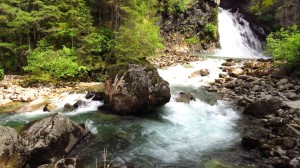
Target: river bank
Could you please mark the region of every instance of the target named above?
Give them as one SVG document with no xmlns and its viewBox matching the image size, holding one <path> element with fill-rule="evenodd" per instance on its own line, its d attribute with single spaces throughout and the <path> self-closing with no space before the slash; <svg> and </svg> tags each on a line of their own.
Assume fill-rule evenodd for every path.
<svg viewBox="0 0 300 168">
<path fill-rule="evenodd" d="M 229 59 L 228 58 L 221 68 L 223 72 L 219 74 L 219 78 L 214 83 L 207 87 L 207 91 L 217 92 L 221 99 L 228 101 L 238 108 L 241 113 L 243 118 L 248 119 L 251 126 L 244 129 L 243 137 L 240 144 L 248 151 L 253 154 L 250 158 L 258 164 L 258 167 L 285 167 L 296 168 L 300 166 L 300 86 L 300 80 L 289 71 L 283 68 L 274 68 L 272 60 L 262 60 L 244 61 Z"/>
<path fill-rule="evenodd" d="M 47 86 L 43 85 L 39 85 L 31 87 L 23 86 L 22 83 L 24 83 L 24 77 L 15 75 L 6 75 L 3 80 L 0 81 L 0 112 L 14 112 L 27 104 L 36 100 L 40 100 L 41 105 L 45 105 L 47 103 L 51 103 L 51 99 L 59 98 L 64 96 L 69 93 L 85 93 L 85 94 L 89 91 L 98 91 L 103 90 L 105 84 L 97 82 L 90 82 L 66 83 L 63 85 L 51 85 L 51 84 Z M 37 107 L 36 110 L 41 107 Z"/>
</svg>

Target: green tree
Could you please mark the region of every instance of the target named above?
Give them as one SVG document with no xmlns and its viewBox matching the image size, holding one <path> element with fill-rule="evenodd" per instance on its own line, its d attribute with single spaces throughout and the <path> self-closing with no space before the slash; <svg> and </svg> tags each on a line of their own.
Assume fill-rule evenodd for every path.
<svg viewBox="0 0 300 168">
<path fill-rule="evenodd" d="M 265 52 L 270 55 L 275 57 L 275 59 L 276 59 L 287 62 L 288 64 L 295 65 L 300 65 L 300 32 L 297 26 L 293 26 L 289 29 L 285 29 L 283 28 L 278 31 L 274 32 L 271 33 L 267 38 L 267 43 Z"/>
</svg>

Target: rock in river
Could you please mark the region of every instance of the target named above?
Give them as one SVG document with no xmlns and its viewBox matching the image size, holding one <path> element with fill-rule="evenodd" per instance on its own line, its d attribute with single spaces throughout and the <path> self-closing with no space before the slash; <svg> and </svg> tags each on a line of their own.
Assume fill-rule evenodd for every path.
<svg viewBox="0 0 300 168">
<path fill-rule="evenodd" d="M 28 141 L 28 146 L 31 153 L 31 160 L 33 165 L 39 165 L 52 162 L 58 159 L 63 157 L 70 152 L 72 148 L 84 138 L 89 132 L 88 130 L 84 128 L 60 114 L 56 114 L 51 116 L 38 120 L 26 126 L 21 132 L 22 137 Z"/>
<path fill-rule="evenodd" d="M 180 96 L 176 98 L 176 100 L 177 102 L 190 103 L 190 101 L 193 101 L 191 100 L 195 101 L 195 99 L 192 94 L 188 93 L 180 92 L 179 95 Z"/>
<path fill-rule="evenodd" d="M 13 129 L 8 127 L 0 126 L 0 167 L 3 168 L 20 168 L 24 166 L 26 162 L 29 158 L 30 157 L 29 152 L 26 141 Z"/>
<path fill-rule="evenodd" d="M 273 98 L 267 99 L 261 99 L 249 104 L 245 109 L 243 113 L 247 115 L 250 115 L 256 117 L 260 117 L 264 115 L 273 114 L 280 108 L 283 102 L 280 99 L 272 97 Z"/>
<path fill-rule="evenodd" d="M 107 80 L 105 83 L 105 88 L 104 105 L 98 109 L 112 112 L 118 114 L 124 115 L 136 113 L 140 113 L 148 111 L 154 107 L 163 105 L 169 102 L 171 96 L 168 82 L 162 79 L 155 68 L 147 67 L 139 65 L 129 65 L 127 70 L 120 76 L 115 76 L 113 80 Z"/>
</svg>

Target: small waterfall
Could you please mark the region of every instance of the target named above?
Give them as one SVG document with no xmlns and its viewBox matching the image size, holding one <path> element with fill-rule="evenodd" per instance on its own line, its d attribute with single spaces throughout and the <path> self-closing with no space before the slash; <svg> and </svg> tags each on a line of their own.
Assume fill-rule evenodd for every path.
<svg viewBox="0 0 300 168">
<path fill-rule="evenodd" d="M 262 55 L 261 53 L 262 47 L 261 43 L 256 36 L 255 36 L 250 28 L 249 22 L 242 18 L 242 15 L 237 12 L 232 14 L 230 11 L 219 8 L 220 11 L 218 17 L 219 22 L 218 23 L 220 39 L 220 43 L 221 49 L 214 55 L 227 57 L 250 58 L 261 57 Z"/>
</svg>

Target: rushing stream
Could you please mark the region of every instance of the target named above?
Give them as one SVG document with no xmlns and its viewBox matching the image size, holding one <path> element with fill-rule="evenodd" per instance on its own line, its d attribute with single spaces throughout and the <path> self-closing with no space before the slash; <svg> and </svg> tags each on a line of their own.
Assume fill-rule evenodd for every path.
<svg viewBox="0 0 300 168">
<path fill-rule="evenodd" d="M 52 101 L 61 109 L 66 102 L 72 104 L 79 100 L 87 101 L 87 106 L 78 109 L 74 111 L 63 113 L 78 123 L 85 123 L 92 131 L 94 135 L 84 144 L 80 146 L 72 155 L 78 156 L 82 160 L 85 167 L 95 167 L 96 158 L 98 160 L 98 164 L 101 165 L 101 161 L 103 149 L 106 148 L 108 152 L 108 161 L 112 166 L 123 165 L 138 167 L 205 167 L 205 162 L 216 158 L 237 157 L 232 159 L 236 163 L 241 162 L 237 156 L 231 156 L 227 155 L 226 151 L 238 148 L 240 141 L 240 134 L 237 128 L 237 123 L 240 118 L 238 112 L 232 109 L 228 103 L 216 99 L 214 95 L 205 91 L 201 87 L 208 84 L 216 79 L 221 71 L 218 67 L 220 67 L 223 60 L 219 59 L 208 59 L 203 61 L 195 62 L 184 65 L 179 65 L 159 70 L 159 74 L 170 83 L 172 98 L 170 102 L 153 113 L 148 115 L 135 117 L 131 116 L 123 117 L 97 112 L 97 108 L 103 103 L 84 99 L 85 94 L 68 94 Z M 32 112 L 33 113 L 15 114 L 0 114 L 0 125 L 4 125 L 13 127 L 17 129 L 35 119 L 44 117 L 51 114 L 40 111 Z M 223 43 L 222 40 L 229 37 L 223 37 L 220 31 L 222 48 L 219 54 L 224 56 L 230 52 L 231 56 L 252 56 L 256 50 L 244 51 L 243 45 L 236 46 L 235 42 L 227 42 Z M 181 91 L 190 92 L 197 99 L 189 104 L 176 102 L 175 99 Z M 190 73 L 200 69 L 209 69 L 210 75 L 202 77 L 189 78 Z M 234 16 L 227 11 L 221 10 L 219 18 L 221 24 Z M 230 51 L 230 47 L 234 47 L 236 51 Z M 233 24 L 236 28 L 240 30 L 237 24 Z M 227 46 L 224 46 L 225 43 L 231 43 Z M 239 45 L 241 41 L 236 41 Z M 239 155 L 238 152 L 233 155 Z M 218 154 L 222 155 L 217 157 Z"/>
</svg>

